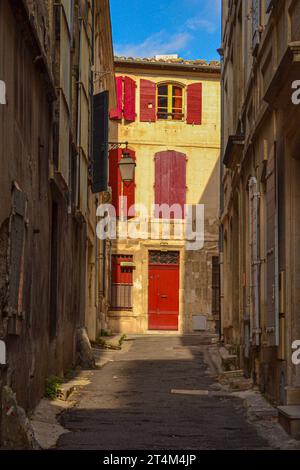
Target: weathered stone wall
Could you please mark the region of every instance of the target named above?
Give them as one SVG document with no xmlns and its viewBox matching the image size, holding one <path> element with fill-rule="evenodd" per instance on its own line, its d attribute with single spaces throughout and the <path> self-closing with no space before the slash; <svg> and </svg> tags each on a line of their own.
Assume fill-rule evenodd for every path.
<svg viewBox="0 0 300 470">
<path fill-rule="evenodd" d="M 253 4 L 250 0 L 229 3 L 224 0 L 223 35 L 224 56 L 223 65 L 223 154 L 225 161 L 223 180 L 224 208 L 222 215 L 224 242 L 222 288 L 223 294 L 222 323 L 224 340 L 240 347 L 240 361 L 247 374 L 252 375 L 257 384 L 275 401 L 287 404 L 286 386 L 297 387 L 300 398 L 300 369 L 291 363 L 292 342 L 300 337 L 298 305 L 299 301 L 299 146 L 300 140 L 298 126 L 300 108 L 292 103 L 292 82 L 299 78 L 298 44 L 289 41 L 299 41 L 299 2 L 288 0 L 274 3 L 274 7 L 268 12 L 263 8 L 258 17 L 260 32 L 253 37 L 252 25 L 255 20 Z M 249 197 L 249 180 L 255 177 L 258 198 L 257 225 L 257 237 L 253 232 L 253 206 Z M 258 258 L 255 263 L 251 254 L 256 239 L 258 248 Z M 253 276 L 258 265 L 258 278 Z M 252 37 L 259 39 L 256 45 L 252 41 Z M 232 143 L 237 137 L 240 143 Z"/>
<path fill-rule="evenodd" d="M 85 326 L 87 256 L 86 252 L 89 223 L 92 239 L 96 239 L 95 230 L 96 196 L 90 195 L 90 213 L 79 213 L 77 205 L 79 187 L 73 184 L 77 176 L 84 185 L 80 190 L 87 193 L 89 177 L 87 172 L 69 179 L 69 173 L 63 175 L 54 161 L 62 138 L 68 141 L 71 135 L 72 159 L 77 157 L 78 65 L 79 36 L 78 32 L 80 11 L 75 7 L 74 32 L 76 48 L 72 53 L 71 98 L 70 123 L 64 134 L 59 135 L 60 109 L 56 104 L 61 83 L 60 66 L 61 57 L 55 28 L 54 5 L 51 0 L 37 1 L 2 0 L 0 4 L 0 79 L 6 83 L 6 104 L 0 106 L 0 190 L 1 194 L 0 215 L 0 338 L 6 342 L 8 365 L 1 377 L 2 385 L 7 385 L 15 392 L 18 404 L 27 410 L 32 409 L 44 392 L 45 380 L 48 375 L 61 375 L 76 363 L 76 328 Z M 20 233 L 14 233 L 12 221 L 20 215 L 14 204 L 13 190 L 27 202 Z M 53 240 L 53 203 L 57 208 L 57 230 L 55 246 Z M 60 150 L 59 158 L 69 165 L 70 153 Z M 91 131 L 88 124 L 80 138 L 89 142 Z M 12 294 L 16 285 L 18 290 L 17 303 L 12 307 Z M 12 263 L 15 246 L 20 256 Z M 53 269 L 53 260 L 57 255 L 57 266 Z M 100 312 L 92 311 L 96 321 Z M 103 9 L 109 5 L 104 1 Z"/>
</svg>

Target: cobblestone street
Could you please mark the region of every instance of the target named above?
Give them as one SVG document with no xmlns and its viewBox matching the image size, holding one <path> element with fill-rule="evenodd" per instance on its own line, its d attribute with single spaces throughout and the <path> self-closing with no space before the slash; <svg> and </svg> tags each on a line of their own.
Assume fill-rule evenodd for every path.
<svg viewBox="0 0 300 470">
<path fill-rule="evenodd" d="M 266 449 L 272 447 L 254 425 L 247 422 L 246 409 L 241 399 L 216 392 L 215 378 L 204 361 L 207 353 L 206 339 L 198 336 L 173 337 L 159 336 L 142 336 L 127 342 L 127 349 L 119 354 L 114 354 L 114 359 L 95 372 L 89 385 L 81 390 L 75 397 L 78 401 L 77 405 L 62 415 L 61 422 L 70 432 L 61 436 L 57 448 L 72 449 L 207 449 Z"/>
</svg>

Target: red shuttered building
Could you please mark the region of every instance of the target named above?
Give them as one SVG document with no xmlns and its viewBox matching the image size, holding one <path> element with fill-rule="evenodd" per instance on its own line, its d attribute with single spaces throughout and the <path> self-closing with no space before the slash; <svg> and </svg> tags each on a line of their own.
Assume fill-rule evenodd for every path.
<svg viewBox="0 0 300 470">
<path fill-rule="evenodd" d="M 202 324 L 208 329 L 213 329 L 219 313 L 218 259 L 218 169 L 220 146 L 219 111 L 219 65 L 157 60 L 138 61 L 121 59 L 116 61 L 117 79 L 118 107 L 110 113 L 110 126 L 116 136 L 115 142 L 122 143 L 119 149 L 109 151 L 109 184 L 117 217 L 118 238 L 113 243 L 110 313 L 110 326 L 112 330 L 127 333 L 144 333 L 148 331 L 193 332 Z M 207 203 L 207 218 L 206 225 L 210 227 L 209 242 L 202 251 L 188 252 L 185 238 L 186 206 Z M 135 176 L 132 182 L 122 182 L 119 165 L 127 142 L 127 150 L 136 162 Z M 135 204 L 134 211 L 128 209 Z M 123 232 L 125 226 L 127 234 Z"/>
</svg>

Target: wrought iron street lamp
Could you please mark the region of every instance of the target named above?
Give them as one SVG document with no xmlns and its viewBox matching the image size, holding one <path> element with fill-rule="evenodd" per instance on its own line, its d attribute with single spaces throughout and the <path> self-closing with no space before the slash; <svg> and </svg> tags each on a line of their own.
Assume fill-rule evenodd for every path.
<svg viewBox="0 0 300 470">
<path fill-rule="evenodd" d="M 136 164 L 135 160 L 132 157 L 127 150 L 126 148 L 119 163 L 119 167 L 122 181 L 125 182 L 131 182 L 134 180 L 134 176 Z"/>
</svg>

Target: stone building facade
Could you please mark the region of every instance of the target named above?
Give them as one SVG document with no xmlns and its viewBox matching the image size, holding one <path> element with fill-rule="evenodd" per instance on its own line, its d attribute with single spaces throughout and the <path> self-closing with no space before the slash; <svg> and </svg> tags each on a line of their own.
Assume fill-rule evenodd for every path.
<svg viewBox="0 0 300 470">
<path fill-rule="evenodd" d="M 234 345 L 239 353 L 241 365 L 267 395 L 276 402 L 286 405 L 300 405 L 300 368 L 292 363 L 292 343 L 300 338 L 299 293 L 299 280 L 300 258 L 298 249 L 299 241 L 299 141 L 300 135 L 298 123 L 300 108 L 292 103 L 293 82 L 300 79 L 299 55 L 300 35 L 300 3 L 293 0 L 275 1 L 223 0 L 222 89 L 223 120 L 222 124 L 223 192 L 221 200 L 222 242 L 222 328 L 225 343 Z"/>
<path fill-rule="evenodd" d="M 122 153 L 122 149 L 110 150 L 110 182 L 113 203 L 119 211 L 118 195 L 127 197 L 128 210 L 132 204 L 141 205 L 128 215 L 128 230 L 138 229 L 136 238 L 121 235 L 122 221 L 118 222 L 118 239 L 112 243 L 112 275 L 109 318 L 109 326 L 114 331 L 128 333 L 178 332 L 183 333 L 201 330 L 213 330 L 219 314 L 218 289 L 218 252 L 219 169 L 220 145 L 220 68 L 218 62 L 188 61 L 169 56 L 150 59 L 137 59 L 115 58 L 118 106 L 110 112 L 110 128 L 117 129 L 118 143 L 128 142 L 128 151 L 136 161 L 135 180 L 130 183 L 122 183 L 118 166 Z M 185 222 L 182 210 L 185 204 L 192 206 L 199 204 L 205 205 L 205 240 L 203 249 L 188 250 L 184 234 Z M 174 216 L 155 212 L 153 204 L 179 204 L 179 213 Z M 163 224 L 171 220 L 170 235 L 163 236 Z"/>
<path fill-rule="evenodd" d="M 6 95 L 1 99 L 0 116 L 0 339 L 5 342 L 7 353 L 7 365 L 1 369 L 1 386 L 7 385 L 15 392 L 19 404 L 27 410 L 32 409 L 44 393 L 46 377 L 53 375 L 62 376 L 76 361 L 76 337 L 78 328 L 88 327 L 90 337 L 95 337 L 104 319 L 105 292 L 100 290 L 100 271 L 104 272 L 97 249 L 95 215 L 97 205 L 104 193 L 95 194 L 93 190 L 93 167 L 100 162 L 93 161 L 92 142 L 93 92 L 109 91 L 111 106 L 115 105 L 115 89 L 109 7 L 108 0 L 87 1 L 81 0 L 42 1 L 22 0 L 1 0 L 0 5 L 0 79 Z M 87 291 L 93 284 L 92 301 L 88 304 Z M 93 67 L 105 73 L 97 77 L 93 73 Z"/>
</svg>

